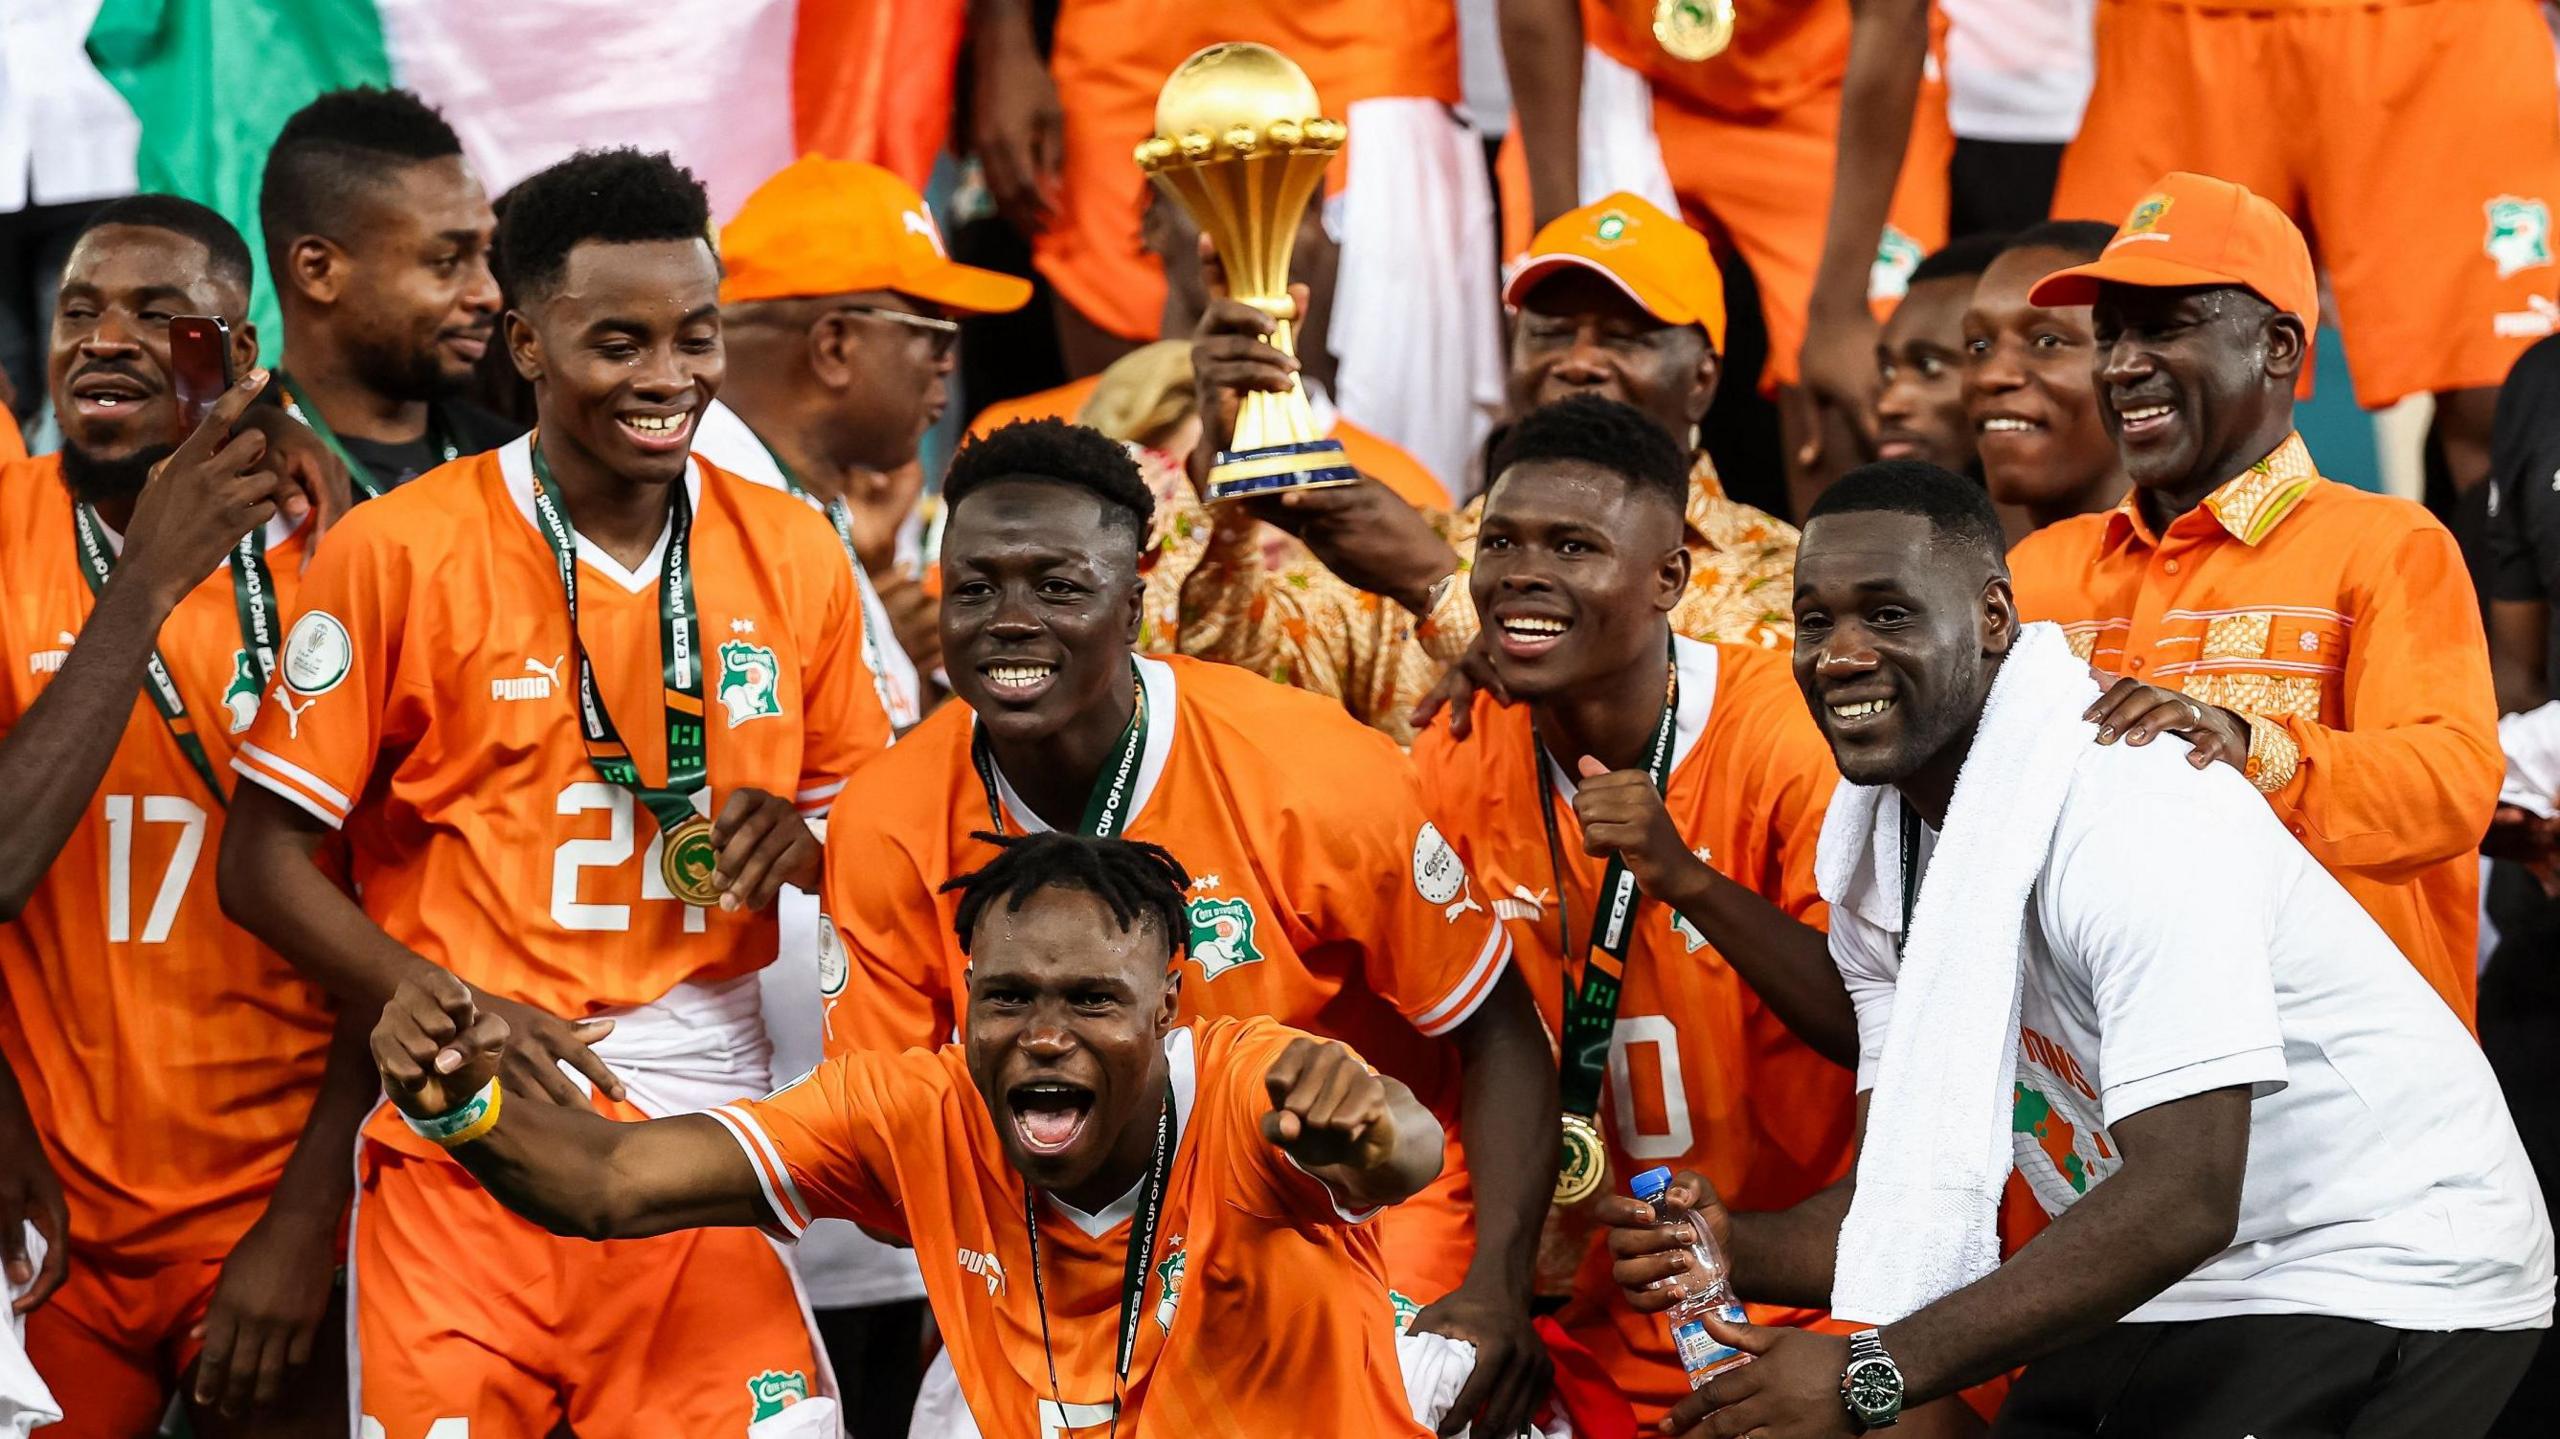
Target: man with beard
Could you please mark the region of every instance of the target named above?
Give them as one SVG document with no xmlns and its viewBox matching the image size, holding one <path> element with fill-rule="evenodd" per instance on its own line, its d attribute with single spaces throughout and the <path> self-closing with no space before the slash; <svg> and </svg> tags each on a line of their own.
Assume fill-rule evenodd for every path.
<svg viewBox="0 0 2560 1439">
<path fill-rule="evenodd" d="M 2474 1439 L 2486 1431 L 2551 1321 L 2553 1238 L 2527 1159 L 2482 1053 L 2375 924 L 2235 772 L 2164 747 L 2091 744 L 2096 684 L 2055 625 L 2019 623 L 1992 506 L 1976 484 L 1928 466 L 1888 461 L 1851 473 L 1815 504 L 1797 561 L 1795 679 L 1845 778 L 1826 816 L 1815 875 L 1830 908 L 1829 951 L 1856 1005 L 1860 1151 L 1853 1177 L 1786 1211 L 1734 1213 L 1700 1175 L 1680 1175 L 1667 1199 L 1696 1209 L 1721 1242 L 1740 1295 L 1820 1303 L 1874 1326 L 1843 1338 L 1708 1318 L 1703 1338 L 1753 1355 L 1679 1402 L 1671 1426 L 1776 1439 L 1841 1439 L 1892 1423 L 1907 1406 L 2023 1364 L 1994 1434 Z M 1688 1250 L 1642 1201 L 1606 1200 L 1616 1278 L 1633 1308 L 1656 1314 L 1676 1301 Z M 2014 1166 L 2055 1221 L 2004 1262 L 1993 1239 L 1997 1195 Z"/>
<path fill-rule="evenodd" d="M 59 1385 L 66 1416 L 53 1433 L 114 1439 L 150 1432 L 181 1388 L 198 1435 L 344 1433 L 337 1321 L 327 1318 L 361 1095 L 314 1106 L 331 1045 L 331 1008 L 323 995 L 221 915 L 209 855 L 225 830 L 228 762 L 257 711 L 311 538 L 312 503 L 282 477 L 263 436 L 236 426 L 267 382 L 246 317 L 252 262 L 230 224 L 194 202 L 151 194 L 108 204 L 89 221 L 67 263 L 53 324 L 48 386 L 65 442 L 59 454 L 0 466 L 0 789 L 11 803 L 11 841 L 0 849 L 0 1051 L 24 1088 L 32 1133 L 11 1122 L 0 1169 L 35 1174 L 35 1203 L 0 1213 L 10 1259 L 21 1260 L 18 1220 L 34 1219 L 51 1247 L 26 1301 L 28 1355 Z M 169 319 L 190 313 L 226 320 L 240 381 L 185 435 L 170 368 Z M 339 1051 L 345 1077 L 363 1079 L 362 1025 Z"/>
<path fill-rule="evenodd" d="M 2481 610 L 2454 536 L 2420 506 L 2322 479 L 2293 424 L 2296 381 L 2307 362 L 2319 299 L 2303 235 L 2272 203 L 2229 181 L 2173 172 L 2134 210 L 2098 260 L 2048 275 L 2028 295 L 2037 306 L 2094 305 L 2100 411 L 2113 431 L 2132 490 L 2118 507 L 2051 525 L 2020 544 L 2011 561 L 2022 616 L 2061 621 L 2076 650 L 2100 671 L 2119 676 L 2095 717 L 2101 743 L 2176 732 L 2195 745 L 2195 763 L 2224 762 L 2243 773 L 2467 1023 L 2474 1011 L 2479 843 L 2494 810 L 2503 770 Z"/>
<path fill-rule="evenodd" d="M 361 87 L 325 93 L 288 119 L 269 154 L 259 193 L 259 217 L 284 328 L 283 391 L 294 413 L 330 440 L 361 498 L 384 493 L 427 469 L 511 440 L 522 428 L 460 398 L 494 335 L 501 297 L 490 267 L 495 217 L 454 133 L 438 112 L 404 90 Z"/>
<path fill-rule="evenodd" d="M 981 1433 L 1081 1439 L 1312 1433 L 1422 1439 L 1401 1388 L 1374 1215 L 1417 1194 L 1441 1169 L 1442 1128 L 1404 1084 L 1373 1072 L 1351 1048 L 1258 1018 L 1179 1021 L 1190 877 L 1161 847 L 1050 832 L 1007 840 L 982 868 L 949 879 L 970 1001 L 960 1043 L 838 1055 L 767 1098 L 636 1125 L 503 1097 L 508 1024 L 448 974 L 406 979 L 385 1009 L 373 1046 L 386 1089 L 403 1114 L 514 1211 L 559 1234 L 603 1241 L 708 1226 L 759 1226 L 788 1239 L 822 1216 L 852 1219 L 917 1247 L 947 1351 Z"/>
<path fill-rule="evenodd" d="M 1383 1239 L 1391 1282 L 1423 1308 L 1415 1327 L 1475 1342 L 1480 1382 L 1459 1396 L 1450 1427 L 1489 1405 L 1488 1432 L 1512 1433 L 1545 1390 L 1545 1356 L 1530 1328 L 1528 1270 L 1555 1162 L 1553 1067 L 1531 996 L 1509 970 L 1509 941 L 1424 809 L 1411 769 L 1393 743 L 1321 700 L 1218 663 L 1132 654 L 1140 609 L 1139 549 L 1153 500 L 1125 448 L 1092 429 L 1033 420 L 965 445 L 945 480 L 942 643 L 957 698 L 850 782 L 833 812 L 824 900 L 844 947 L 828 968 L 829 1052 L 931 1046 L 952 1034 L 966 990 L 967 956 L 951 943 L 949 879 L 989 857 L 988 832 L 1077 831 L 1161 842 L 1191 871 L 1186 1015 L 1272 1018 L 1344 1040 L 1404 1078 L 1462 1139 L 1438 1184 L 1389 1219 Z"/>
<path fill-rule="evenodd" d="M 518 301 L 506 322 L 510 354 L 537 391 L 538 434 L 445 466 L 353 512 L 314 558 L 268 708 L 233 764 L 244 776 L 219 873 L 225 907 L 351 1006 L 374 1012 L 406 978 L 452 975 L 509 1025 L 510 1110 L 550 1101 L 626 1118 L 699 1110 L 770 1087 L 756 978 L 779 944 L 770 904 L 783 882 L 816 883 L 819 846 L 807 827 L 856 765 L 885 747 L 889 730 L 860 656 L 858 603 L 836 536 L 802 501 L 724 473 L 688 452 L 694 425 L 723 377 L 716 272 L 702 187 L 663 154 L 584 151 L 526 180 L 511 204 L 504 255 Z M 539 1439 L 563 1422 L 585 1436 L 731 1432 L 814 1391 L 817 1368 L 790 1275 L 770 1248 L 746 1234 L 692 1234 L 608 1249 L 555 1241 L 507 1218 L 431 1145 L 384 1116 L 369 1128 L 357 1161 L 362 1197 L 351 1243 L 363 1413 L 393 1435 L 424 1435 L 445 1421 L 500 1439 Z M 355 895 L 333 883 L 317 857 L 341 832 Z"/>
</svg>

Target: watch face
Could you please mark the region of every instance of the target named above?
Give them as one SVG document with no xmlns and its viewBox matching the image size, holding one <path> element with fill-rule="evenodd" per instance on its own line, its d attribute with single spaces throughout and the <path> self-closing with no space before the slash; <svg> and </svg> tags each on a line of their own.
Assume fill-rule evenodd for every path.
<svg viewBox="0 0 2560 1439">
<path fill-rule="evenodd" d="M 1903 1395 L 1903 1378 L 1889 1360 L 1868 1359 L 1852 1364 L 1844 1377 L 1843 1396 L 1850 1407 L 1863 1419 L 1892 1417 L 1898 1413 Z"/>
</svg>

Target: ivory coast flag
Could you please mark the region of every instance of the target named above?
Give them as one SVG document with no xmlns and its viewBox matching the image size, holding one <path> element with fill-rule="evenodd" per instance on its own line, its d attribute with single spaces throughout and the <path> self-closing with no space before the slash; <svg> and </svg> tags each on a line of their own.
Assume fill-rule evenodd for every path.
<svg viewBox="0 0 2560 1439">
<path fill-rule="evenodd" d="M 324 89 L 357 84 L 400 85 L 443 110 L 492 196 L 579 148 L 622 144 L 670 152 L 708 185 L 715 217 L 724 219 L 764 177 L 808 150 L 888 165 L 920 187 L 944 136 L 963 8 L 958 0 L 235 0 L 103 0 L 88 39 L 91 58 L 141 119 L 137 172 L 141 189 L 178 192 L 213 206 L 239 225 L 264 265 L 255 204 L 266 151 L 286 118 Z M 262 284 L 254 309 L 263 332 L 277 337 L 273 299 Z"/>
</svg>

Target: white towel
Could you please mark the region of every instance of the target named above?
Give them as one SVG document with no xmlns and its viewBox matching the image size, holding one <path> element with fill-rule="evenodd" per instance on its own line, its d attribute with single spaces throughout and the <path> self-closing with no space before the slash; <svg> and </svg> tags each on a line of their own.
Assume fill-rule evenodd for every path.
<svg viewBox="0 0 2560 1439">
<path fill-rule="evenodd" d="M 1474 1370 L 1477 1352 L 1473 1343 L 1441 1334 L 1406 1332 L 1398 1334 L 1397 1349 L 1410 1411 L 1417 1424 L 1436 1430 Z M 1540 1404 L 1527 1426 L 1516 1435 L 1499 1439 L 1576 1439 L 1571 1422 L 1551 1396 Z M 1461 1429 L 1456 1439 L 1475 1439 L 1471 1427 Z"/>
<path fill-rule="evenodd" d="M 0 1435 L 23 1439 L 32 1429 L 61 1420 L 63 1410 L 27 1357 L 23 1347 L 25 1318 L 13 1315 L 5 1329 L 0 1329 Z M 22 1226 L 28 1263 L 40 1269 L 47 1253 L 47 1242 L 31 1223 Z M 15 1284 L 6 1287 L 11 1300 L 26 1291 Z"/>
<path fill-rule="evenodd" d="M 2074 657 L 2057 626 L 2025 626 L 1995 678 L 1921 889 L 1903 950 L 1851 1208 L 1839 1235 L 1832 1308 L 1840 1316 L 1878 1325 L 1893 1322 L 1996 1268 L 1998 1199 L 2014 1161 L 2010 1133 L 2018 1039 L 2021 933 L 2032 888 L 2046 862 L 2059 813 L 2078 764 L 2094 753 L 2094 726 L 2079 718 L 2098 693 L 2085 663 Z M 1817 885 L 1836 905 L 1865 867 L 1890 913 L 1901 913 L 1901 798 L 1885 806 L 1886 788 L 1842 784 L 1833 798 L 1817 851 Z"/>
</svg>

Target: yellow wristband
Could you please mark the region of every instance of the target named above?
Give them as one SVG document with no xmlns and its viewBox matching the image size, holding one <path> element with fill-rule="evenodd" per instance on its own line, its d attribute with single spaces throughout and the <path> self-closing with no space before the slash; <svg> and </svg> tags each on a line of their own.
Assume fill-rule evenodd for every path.
<svg viewBox="0 0 2560 1439">
<path fill-rule="evenodd" d="M 493 1129 L 498 1120 L 502 1102 L 502 1087 L 494 1075 L 487 1085 L 469 1100 L 446 1114 L 432 1119 L 422 1120 L 403 1114 L 404 1119 L 413 1131 L 450 1150 L 482 1138 Z"/>
</svg>

